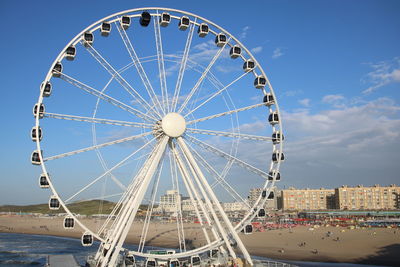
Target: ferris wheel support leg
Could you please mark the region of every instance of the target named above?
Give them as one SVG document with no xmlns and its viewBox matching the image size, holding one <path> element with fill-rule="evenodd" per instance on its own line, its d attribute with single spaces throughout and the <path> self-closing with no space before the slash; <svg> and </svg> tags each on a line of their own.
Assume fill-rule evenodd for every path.
<svg viewBox="0 0 400 267">
<path fill-rule="evenodd" d="M 207 181 L 196 162 L 193 156 L 185 142 L 182 137 L 178 137 L 177 140 L 184 153 L 188 160 L 190 164 L 194 169 L 198 177 L 204 186 L 218 210 L 225 224 L 233 238 L 237 241 L 238 246 L 247 262 L 252 266 L 253 266 L 252 260 L 248 252 L 240 238 L 236 232 L 234 228 L 226 214 L 223 210 L 221 205 L 218 199 L 215 195 Z M 217 225 L 219 222 L 217 220 Z"/>
<path fill-rule="evenodd" d="M 131 199 L 127 203 L 129 209 L 125 209 L 125 213 L 121 218 L 120 226 L 115 232 L 114 238 L 109 249 L 106 254 L 106 255 L 102 260 L 101 267 L 110 266 L 116 266 L 116 262 L 120 251 L 128 233 L 130 229 L 139 207 L 141 203 L 149 185 L 151 179 L 156 171 L 164 153 L 168 142 L 169 137 L 165 136 L 159 143 L 157 147 L 154 152 L 155 156 L 149 158 L 148 167 L 143 174 L 144 176 L 140 185 Z"/>
<path fill-rule="evenodd" d="M 199 175 L 188 156 L 191 156 L 190 151 L 183 148 L 180 142 L 184 140 L 180 137 L 179 136 L 178 141 L 183 152 L 183 154 L 186 160 L 194 178 L 197 184 L 197 185 L 201 192 L 209 211 L 212 215 L 220 233 L 225 243 L 225 244 L 229 251 L 230 255 L 234 258 L 236 258 L 236 254 L 233 249 L 231 244 L 230 243 L 229 237 L 225 229 L 222 225 L 215 211 L 214 207 L 209 198 L 200 180 Z M 187 154 L 188 151 L 190 155 Z M 211 220 L 209 220 L 210 222 L 211 224 Z M 191 182 L 190 178 L 189 181 Z"/>
<path fill-rule="evenodd" d="M 207 243 L 211 243 L 211 241 L 207 232 L 207 231 L 204 226 L 203 220 L 198 209 L 198 205 L 199 205 L 208 223 L 211 223 L 210 219 L 208 216 L 207 211 L 204 206 L 198 194 L 193 187 L 193 185 L 190 179 L 188 179 L 189 175 L 189 173 L 177 151 L 174 145 L 175 144 L 171 144 L 171 148 L 177 161 L 179 170 L 181 174 L 186 188 L 188 192 L 190 198 L 195 209 L 196 214 L 198 218 L 204 234 L 206 238 Z M 212 232 L 214 236 L 215 239 L 219 239 L 218 235 L 215 230 L 213 226 L 212 228 Z M 197 204 L 195 200 L 195 199 L 197 199 Z"/>
<path fill-rule="evenodd" d="M 215 239 L 218 240 L 222 239 L 229 251 L 229 253 L 232 257 L 236 258 L 236 254 L 233 249 L 229 239 L 228 235 L 223 227 L 220 222 L 217 216 L 212 204 L 207 195 L 203 187 L 199 182 L 199 179 L 195 171 L 188 160 L 185 154 L 183 155 L 187 162 L 188 167 L 190 170 L 194 179 L 196 180 L 197 187 L 190 178 L 190 174 L 186 174 L 186 179 L 189 185 L 196 195 L 197 200 L 201 207 L 207 223 L 212 227 L 211 229 Z M 201 195 L 197 192 L 196 188 L 199 188 Z M 181 159 L 182 166 L 185 166 L 185 164 Z M 210 212 L 214 220 L 212 220 L 209 214 Z M 217 228 L 220 234 L 219 235 L 215 228 Z M 207 207 L 204 206 L 203 199 L 205 203 Z"/>
</svg>

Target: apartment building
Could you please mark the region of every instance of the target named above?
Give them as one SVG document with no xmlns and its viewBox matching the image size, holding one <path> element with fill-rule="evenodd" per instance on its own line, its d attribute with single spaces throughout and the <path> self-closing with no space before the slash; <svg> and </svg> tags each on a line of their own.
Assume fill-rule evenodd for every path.
<svg viewBox="0 0 400 267">
<path fill-rule="evenodd" d="M 318 189 L 312 189 L 308 188 L 304 189 L 298 189 L 291 187 L 292 188 L 282 190 L 280 200 L 281 202 L 279 206 L 281 206 L 283 210 L 318 210 L 335 209 L 335 189 L 326 189 L 322 188 Z"/>
<path fill-rule="evenodd" d="M 336 207 L 341 210 L 366 210 L 364 209 L 382 210 L 386 209 L 388 210 L 399 209 L 400 187 L 393 184 L 389 186 L 385 186 L 375 185 L 371 187 L 365 187 L 361 185 L 354 187 L 343 186 L 335 189 L 335 195 Z"/>
</svg>

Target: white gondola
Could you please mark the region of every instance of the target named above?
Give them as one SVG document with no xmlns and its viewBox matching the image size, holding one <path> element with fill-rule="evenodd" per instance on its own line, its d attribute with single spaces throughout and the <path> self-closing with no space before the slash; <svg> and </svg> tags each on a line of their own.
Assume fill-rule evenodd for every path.
<svg viewBox="0 0 400 267">
<path fill-rule="evenodd" d="M 177 259 L 171 259 L 168 261 L 168 265 L 166 266 L 173 267 L 179 267 L 181 266 L 179 260 Z"/>
<path fill-rule="evenodd" d="M 81 238 L 81 242 L 82 246 L 92 246 L 93 242 L 93 235 L 87 232 L 88 233 L 84 233 Z"/>
<path fill-rule="evenodd" d="M 247 224 L 244 228 L 243 230 L 244 234 L 251 234 L 253 231 L 253 226 L 251 224 Z"/>
<path fill-rule="evenodd" d="M 39 119 L 43 118 L 45 110 L 45 107 L 43 103 L 41 103 L 39 107 L 39 113 L 38 110 L 38 104 L 35 104 L 33 108 L 33 114 L 36 119 L 37 114 L 39 114 Z"/>
<path fill-rule="evenodd" d="M 37 141 L 41 141 L 42 139 L 42 131 L 40 126 L 36 127 L 35 125 L 31 130 L 31 137 L 32 141 L 36 142 Z"/>
<path fill-rule="evenodd" d="M 190 19 L 186 16 L 182 16 L 179 21 L 178 25 L 179 29 L 183 31 L 187 29 L 189 27 L 190 23 Z"/>
<path fill-rule="evenodd" d="M 267 196 L 267 191 L 265 190 L 263 190 L 261 194 L 262 198 L 266 198 Z"/>
<path fill-rule="evenodd" d="M 221 33 L 219 33 L 218 35 L 217 33 L 215 40 L 215 44 L 219 47 L 220 47 L 224 46 L 227 42 L 227 38 L 225 34 Z"/>
<path fill-rule="evenodd" d="M 105 37 L 109 36 L 109 35 L 111 31 L 111 24 L 108 22 L 103 22 L 100 29 L 101 35 Z"/>
<path fill-rule="evenodd" d="M 60 208 L 60 204 L 59 200 L 56 195 L 55 197 L 54 195 L 50 197 L 49 201 L 48 205 L 49 203 L 49 209 L 52 210 L 58 210 Z"/>
<path fill-rule="evenodd" d="M 253 60 L 249 59 L 250 60 L 245 61 L 243 65 L 243 70 L 246 72 L 253 70 L 255 67 L 255 62 Z"/>
<path fill-rule="evenodd" d="M 284 139 L 284 135 L 280 133 L 282 132 L 279 131 L 274 131 L 272 135 L 272 140 L 273 144 L 278 144 L 282 141 L 281 140 L 283 141 Z"/>
<path fill-rule="evenodd" d="M 171 20 L 171 17 L 169 13 L 163 12 L 160 16 L 160 21 L 159 19 L 160 26 L 164 27 L 168 26 Z"/>
<path fill-rule="evenodd" d="M 279 117 L 278 112 L 274 111 L 270 113 L 268 119 L 269 123 L 272 125 L 278 124 L 279 122 Z"/>
<path fill-rule="evenodd" d="M 219 251 L 219 249 L 213 249 L 209 251 L 209 258 L 214 258 L 218 257 Z"/>
<path fill-rule="evenodd" d="M 203 23 L 202 23 L 198 26 L 198 30 L 197 32 L 199 37 L 205 37 L 209 32 L 209 26 L 207 24 Z"/>
<path fill-rule="evenodd" d="M 136 263 L 134 255 L 133 256 L 132 252 L 128 252 L 125 256 L 125 266 L 128 267 L 132 267 L 136 265 Z"/>
<path fill-rule="evenodd" d="M 52 86 L 50 82 L 42 82 L 40 88 L 43 97 L 49 97 L 51 94 L 52 90 Z"/>
<path fill-rule="evenodd" d="M 154 267 L 158 266 L 157 261 L 153 258 L 147 258 L 146 262 L 145 263 L 145 267 Z"/>
<path fill-rule="evenodd" d="M 65 54 L 65 56 L 67 60 L 71 61 L 74 60 L 74 59 L 76 55 L 76 48 L 74 46 L 70 46 L 66 49 Z"/>
<path fill-rule="evenodd" d="M 274 98 L 272 94 L 273 93 L 266 93 L 266 95 L 264 95 L 263 102 L 266 106 L 270 106 L 274 104 L 275 103 Z"/>
<path fill-rule="evenodd" d="M 199 255 L 194 255 L 196 256 L 191 256 L 190 260 L 191 266 L 200 266 L 201 262 L 201 259 Z"/>
<path fill-rule="evenodd" d="M 142 12 L 139 22 L 141 26 L 146 27 L 148 26 L 151 20 L 151 16 L 150 13 L 145 11 L 146 12 Z"/>
<path fill-rule="evenodd" d="M 128 29 L 131 23 L 131 18 L 128 16 L 122 16 L 120 20 L 120 24 L 123 29 L 126 30 Z"/>
<path fill-rule="evenodd" d="M 39 156 L 39 152 L 40 151 L 36 150 L 32 152 L 31 157 L 31 163 L 34 165 L 40 165 L 41 163 L 41 161 Z M 42 154 L 42 150 L 40 153 Z"/>
<path fill-rule="evenodd" d="M 280 181 L 281 177 L 280 179 L 280 172 L 276 170 L 271 170 L 273 171 L 270 171 L 268 175 L 269 175 L 268 180 L 271 181 L 275 178 L 276 181 Z"/>
<path fill-rule="evenodd" d="M 57 62 L 54 66 L 52 72 L 52 76 L 55 77 L 59 77 L 62 75 L 60 74 L 62 71 L 62 64 L 59 62 Z"/>
<path fill-rule="evenodd" d="M 261 89 L 265 87 L 266 85 L 266 79 L 265 77 L 260 75 L 261 76 L 256 77 L 256 79 L 254 81 L 254 85 L 257 89 Z"/>
<path fill-rule="evenodd" d="M 93 33 L 89 32 L 85 32 L 82 37 L 83 43 L 85 47 L 88 47 L 92 45 L 94 41 L 94 37 Z"/>
<path fill-rule="evenodd" d="M 236 248 L 237 246 L 237 241 L 235 239 L 231 238 L 229 238 L 229 242 L 232 247 L 232 248 Z M 243 229 L 242 230 L 243 232 Z"/>
<path fill-rule="evenodd" d="M 271 191 L 268 196 L 268 199 L 272 200 L 273 198 L 274 200 L 274 192 Z"/>
<path fill-rule="evenodd" d="M 241 48 L 239 46 L 235 45 L 232 48 L 231 46 L 230 52 L 230 56 L 233 60 L 234 59 L 238 58 L 241 54 Z"/>
<path fill-rule="evenodd" d="M 257 216 L 261 218 L 266 216 L 266 214 L 265 209 L 261 208 L 260 210 L 259 208 L 259 212 L 258 210 Z"/>
<path fill-rule="evenodd" d="M 277 163 L 279 158 L 280 158 L 280 161 L 283 162 L 284 160 L 284 154 L 278 150 L 275 150 L 272 155 L 272 161 L 275 163 Z"/>
<path fill-rule="evenodd" d="M 64 218 L 64 223 L 63 221 L 64 229 L 73 229 L 75 225 L 75 222 L 73 217 L 68 216 Z"/>
<path fill-rule="evenodd" d="M 39 178 L 39 184 L 40 188 L 45 189 L 49 188 L 49 183 L 47 177 L 49 175 L 47 175 L 44 173 L 40 175 Z"/>
</svg>

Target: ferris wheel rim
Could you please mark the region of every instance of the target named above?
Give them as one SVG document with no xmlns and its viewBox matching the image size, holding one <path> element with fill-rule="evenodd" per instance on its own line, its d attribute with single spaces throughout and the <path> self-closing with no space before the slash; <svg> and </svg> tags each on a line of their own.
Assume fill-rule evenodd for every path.
<svg viewBox="0 0 400 267">
<path fill-rule="evenodd" d="M 158 10 L 174 12 L 188 15 L 199 19 L 212 25 L 229 36 L 233 40 L 243 48 L 250 57 L 256 64 L 257 68 L 266 79 L 269 88 L 275 100 L 275 110 L 280 114 L 278 105 L 273 88 L 268 79 L 268 78 L 263 69 L 256 59 L 248 49 L 237 39 L 227 31 L 218 25 L 202 17 L 186 11 L 175 9 L 156 7 L 147 7 L 145 8 L 141 8 L 131 9 L 115 13 L 99 20 L 89 26 L 75 36 L 64 48 L 53 62 L 45 79 L 44 82 L 50 81 L 52 74 L 52 70 L 57 62 L 61 62 L 64 56 L 64 51 L 71 45 L 78 42 L 82 35 L 89 29 L 95 30 L 99 28 L 94 28 L 96 25 L 111 18 L 133 12 L 152 10 Z M 81 223 L 79 219 L 70 211 L 62 199 L 58 194 L 49 177 L 44 161 L 43 154 L 39 152 L 39 156 L 43 173 L 47 176 L 50 188 L 53 194 L 59 198 L 61 205 L 69 215 L 73 217 L 77 222 L 86 232 L 90 232 L 95 238 L 103 242 L 105 240 Z M 192 251 L 196 251 L 193 253 L 201 253 L 221 244 L 223 241 L 220 239 L 213 242 L 213 247 L 211 244 L 198 248 L 198 250 L 189 250 L 185 255 Z M 249 212 L 247 217 L 234 227 L 237 232 L 250 220 L 257 215 L 253 212 Z M 35 123 L 35 127 L 40 127 L 39 116 L 36 116 Z M 41 93 L 37 103 L 39 104 L 43 103 L 43 97 Z M 152 254 L 144 253 L 139 253 L 136 255 L 148 257 Z M 283 132 L 282 125 L 282 121 L 279 119 L 279 130 Z M 41 151 L 40 141 L 36 141 L 38 151 Z M 275 169 L 279 169 L 281 161 L 279 158 Z M 283 143 L 281 139 L 279 146 L 281 151 L 283 151 Z M 273 187 L 275 183 L 275 179 L 271 181 L 271 185 L 269 188 Z M 259 199 L 252 209 L 259 204 Z M 174 255 L 178 257 L 182 254 L 177 253 Z M 110 21 L 112 22 L 118 20 L 117 18 Z M 264 96 L 266 92 L 265 89 L 263 89 Z M 268 179 L 265 184 L 268 185 Z M 189 257 L 192 254 L 188 254 Z M 274 129 L 275 126 L 271 127 Z"/>
</svg>

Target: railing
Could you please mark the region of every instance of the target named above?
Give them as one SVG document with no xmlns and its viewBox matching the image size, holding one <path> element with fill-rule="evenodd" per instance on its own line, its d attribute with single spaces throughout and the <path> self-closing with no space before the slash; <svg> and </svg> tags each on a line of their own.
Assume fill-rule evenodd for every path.
<svg viewBox="0 0 400 267">
<path fill-rule="evenodd" d="M 253 263 L 254 263 L 254 267 L 299 267 L 296 265 L 290 264 L 288 263 L 280 262 L 269 260 L 254 260 Z"/>
</svg>

